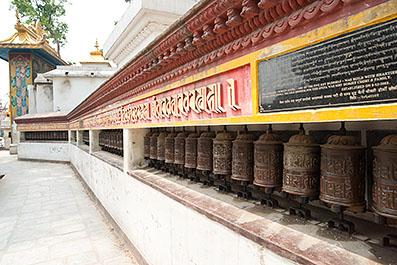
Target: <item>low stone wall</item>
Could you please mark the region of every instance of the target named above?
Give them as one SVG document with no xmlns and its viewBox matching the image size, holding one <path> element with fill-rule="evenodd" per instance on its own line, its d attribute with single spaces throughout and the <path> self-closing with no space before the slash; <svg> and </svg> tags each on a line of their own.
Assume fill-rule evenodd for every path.
<svg viewBox="0 0 397 265">
<path fill-rule="evenodd" d="M 71 146 L 71 162 L 98 199 L 144 258 L 150 265 L 185 264 L 216 265 L 275 264 L 294 264 L 294 263 L 265 249 L 256 243 L 214 221 L 145 184 L 103 161 L 91 155 L 75 146 Z"/>
<path fill-rule="evenodd" d="M 62 156 L 50 154 L 48 150 L 59 149 L 65 151 L 63 159 L 68 159 L 97 200 L 106 211 L 142 258 L 140 264 L 161 265 L 175 264 L 222 265 L 303 264 L 338 264 L 342 265 L 359 264 L 376 264 L 375 262 L 331 244 L 323 240 L 307 235 L 234 206 L 183 186 L 145 170 L 132 170 L 127 173 L 121 167 L 113 165 L 106 160 L 106 156 L 91 154 L 87 151 L 73 144 L 47 143 L 21 143 L 19 157 L 27 159 L 60 160 Z"/>
<path fill-rule="evenodd" d="M 70 144 L 67 142 L 22 142 L 18 144 L 18 158 L 21 159 L 38 160 L 53 161 L 70 162 L 70 154 L 69 150 Z"/>
</svg>

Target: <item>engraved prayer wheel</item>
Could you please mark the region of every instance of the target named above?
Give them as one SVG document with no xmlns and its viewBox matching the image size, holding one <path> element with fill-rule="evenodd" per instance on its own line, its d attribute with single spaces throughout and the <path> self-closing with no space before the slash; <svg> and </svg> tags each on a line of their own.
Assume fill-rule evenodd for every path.
<svg viewBox="0 0 397 265">
<path fill-rule="evenodd" d="M 254 144 L 255 136 L 252 134 L 246 131 L 238 134 L 237 138 L 233 141 L 232 150 L 232 174 L 231 179 L 239 181 L 252 182 L 254 177 L 253 171 L 254 159 Z"/>
<path fill-rule="evenodd" d="M 150 159 L 157 160 L 157 137 L 159 136 L 159 132 L 154 132 L 150 137 Z"/>
<path fill-rule="evenodd" d="M 321 168 L 320 191 L 320 200 L 330 204 L 348 207 L 365 206 L 365 148 L 361 146 L 358 138 L 353 136 L 341 135 L 334 135 L 329 137 L 327 143 L 321 146 Z"/>
<path fill-rule="evenodd" d="M 144 136 L 144 158 L 150 158 L 150 138 L 154 132 L 150 131 Z"/>
<path fill-rule="evenodd" d="M 165 139 L 165 163 L 169 163 L 170 164 L 174 163 L 174 147 L 175 143 L 174 142 L 177 135 L 177 133 L 173 132 L 172 133 L 168 133 L 167 137 Z"/>
<path fill-rule="evenodd" d="M 199 136 L 199 134 L 195 132 L 194 133 L 190 133 L 186 139 L 185 140 L 185 167 L 195 169 L 197 165 L 197 140 Z"/>
<path fill-rule="evenodd" d="M 270 126 L 266 133 L 261 135 L 259 139 L 254 143 L 254 180 L 253 184 L 260 187 L 269 188 L 277 188 L 282 186 L 283 168 L 283 143 L 280 139 L 278 135 L 273 133 Z"/>
<path fill-rule="evenodd" d="M 167 136 L 167 132 L 161 132 L 157 138 L 157 159 L 160 161 L 165 161 L 165 140 Z"/>
<path fill-rule="evenodd" d="M 220 175 L 232 175 L 232 142 L 235 138 L 232 133 L 226 131 L 218 132 L 213 142 L 213 173 Z"/>
<path fill-rule="evenodd" d="M 290 194 L 306 197 L 314 197 L 318 195 L 319 191 L 320 158 L 320 148 L 318 144 L 316 144 L 314 138 L 304 133 L 303 127 L 301 127 L 299 134 L 295 135 L 290 138 L 288 143 L 284 144 L 283 173 L 283 181 L 282 190 Z"/>
<path fill-rule="evenodd" d="M 397 135 L 390 135 L 383 138 L 379 146 L 373 147 L 374 154 L 373 167 L 373 176 L 372 199 L 371 208 L 378 214 L 385 217 L 393 218 L 397 218 L 397 146 Z"/>
<path fill-rule="evenodd" d="M 197 168 L 198 170 L 207 171 L 212 171 L 213 167 L 213 140 L 215 137 L 215 133 L 213 132 L 207 131 L 209 132 L 202 132 L 200 136 L 197 141 Z"/>
<path fill-rule="evenodd" d="M 174 146 L 174 164 L 180 165 L 184 165 L 185 163 L 185 140 L 187 136 L 188 138 L 189 133 L 187 132 L 181 132 L 175 137 Z"/>
</svg>

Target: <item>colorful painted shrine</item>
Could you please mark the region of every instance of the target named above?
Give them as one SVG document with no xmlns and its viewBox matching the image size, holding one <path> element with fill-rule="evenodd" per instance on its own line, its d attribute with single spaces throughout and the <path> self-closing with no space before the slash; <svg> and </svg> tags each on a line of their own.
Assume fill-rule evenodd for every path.
<svg viewBox="0 0 397 265">
<path fill-rule="evenodd" d="M 20 22 L 19 17 L 15 26 L 16 32 L 7 39 L 0 41 L 0 58 L 9 62 L 10 82 L 10 102 L 9 107 L 12 120 L 16 117 L 22 116 L 29 113 L 28 86 L 32 84 L 38 73 L 43 73 L 48 71 L 54 69 L 56 65 L 66 65 L 59 55 L 49 44 L 45 37 L 44 32 L 39 22 L 29 25 L 25 25 Z"/>
</svg>

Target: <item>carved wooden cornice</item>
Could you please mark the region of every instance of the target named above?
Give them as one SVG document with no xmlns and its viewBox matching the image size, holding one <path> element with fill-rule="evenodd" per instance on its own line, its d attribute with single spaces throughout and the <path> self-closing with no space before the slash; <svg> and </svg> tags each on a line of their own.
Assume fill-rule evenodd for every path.
<svg viewBox="0 0 397 265">
<path fill-rule="evenodd" d="M 186 15 L 169 29 L 92 94 L 69 114 L 68 119 L 75 119 L 96 109 L 122 99 L 135 96 L 161 85 L 172 81 L 215 63 L 229 58 L 236 54 L 240 54 L 257 46 L 264 46 L 265 42 L 290 30 L 296 28 L 336 10 L 360 0 L 217 0 L 205 1 Z"/>
</svg>

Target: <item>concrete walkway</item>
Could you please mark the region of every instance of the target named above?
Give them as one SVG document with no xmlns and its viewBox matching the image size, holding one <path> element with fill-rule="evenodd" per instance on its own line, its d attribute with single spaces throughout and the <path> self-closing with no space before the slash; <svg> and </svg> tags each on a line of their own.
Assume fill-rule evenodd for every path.
<svg viewBox="0 0 397 265">
<path fill-rule="evenodd" d="M 86 193 L 83 187 L 70 167 L 64 164 L 18 161 L 15 156 L 10 156 L 6 151 L 0 151 L 0 174 L 7 174 L 0 182 L 0 265 L 92 265 L 96 264 L 123 265 L 136 264 L 135 260 L 125 248 L 120 240 L 112 233 L 112 229 L 106 222 Z"/>
</svg>

